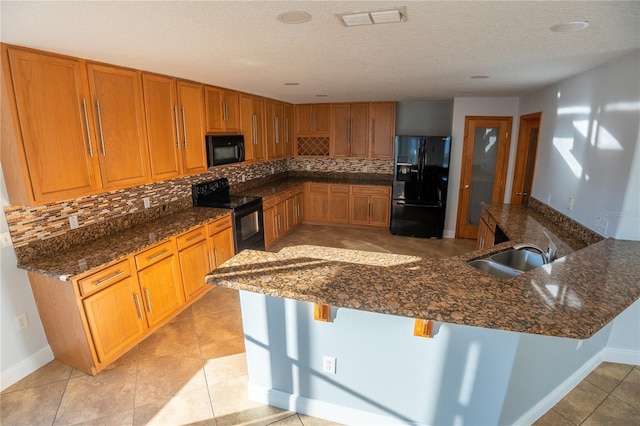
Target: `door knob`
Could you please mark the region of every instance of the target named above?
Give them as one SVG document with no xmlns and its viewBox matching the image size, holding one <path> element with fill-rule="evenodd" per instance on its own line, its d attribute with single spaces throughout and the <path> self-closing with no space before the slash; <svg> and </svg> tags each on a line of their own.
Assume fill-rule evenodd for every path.
<svg viewBox="0 0 640 426">
<path fill-rule="evenodd" d="M 467 183 L 464 187 L 465 189 L 469 189 L 470 185 L 468 184 Z"/>
</svg>

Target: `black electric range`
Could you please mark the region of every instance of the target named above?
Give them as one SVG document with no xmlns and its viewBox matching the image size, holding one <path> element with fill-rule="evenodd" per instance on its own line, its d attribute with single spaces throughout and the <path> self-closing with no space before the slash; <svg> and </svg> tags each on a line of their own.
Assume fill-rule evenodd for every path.
<svg viewBox="0 0 640 426">
<path fill-rule="evenodd" d="M 192 185 L 192 198 L 194 207 L 207 207 L 227 209 L 231 210 L 233 221 L 234 245 L 236 254 L 245 249 L 265 250 L 262 201 L 262 197 L 235 195 L 229 195 L 229 183 L 227 177 L 214 180 L 203 182 Z"/>
</svg>

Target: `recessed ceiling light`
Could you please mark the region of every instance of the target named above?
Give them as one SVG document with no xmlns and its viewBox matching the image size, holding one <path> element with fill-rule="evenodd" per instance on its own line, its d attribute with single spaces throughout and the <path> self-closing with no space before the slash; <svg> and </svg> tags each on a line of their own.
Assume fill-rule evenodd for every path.
<svg viewBox="0 0 640 426">
<path fill-rule="evenodd" d="M 469 78 L 474 79 L 487 79 L 490 77 L 486 75 L 474 75 Z"/>
<path fill-rule="evenodd" d="M 569 22 L 553 25 L 550 29 L 555 32 L 575 32 L 580 31 L 586 29 L 589 25 L 589 21 L 572 21 L 574 22 Z"/>
<path fill-rule="evenodd" d="M 311 19 L 311 15 L 309 13 L 302 11 L 288 11 L 281 14 L 277 17 L 278 21 L 288 24 L 299 24 L 307 22 Z"/>
<path fill-rule="evenodd" d="M 293 82 L 288 82 L 283 84 L 286 86 L 299 86 L 300 84 L 301 83 Z"/>
</svg>

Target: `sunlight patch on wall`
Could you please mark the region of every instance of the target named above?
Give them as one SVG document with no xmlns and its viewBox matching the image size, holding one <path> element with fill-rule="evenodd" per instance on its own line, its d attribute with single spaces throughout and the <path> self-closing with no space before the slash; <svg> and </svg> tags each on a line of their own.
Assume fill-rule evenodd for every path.
<svg viewBox="0 0 640 426">
<path fill-rule="evenodd" d="M 624 150 L 622 146 L 614 136 L 603 126 L 599 126 L 597 129 L 596 145 L 598 149 L 605 150 L 612 150 L 619 151 Z"/>
<path fill-rule="evenodd" d="M 606 111 L 629 111 L 633 112 L 636 111 L 640 111 L 640 102 L 616 102 L 618 103 L 610 104 L 606 105 L 604 109 Z"/>
<path fill-rule="evenodd" d="M 573 125 L 580 134 L 586 138 L 588 137 L 589 131 L 589 120 L 573 120 Z"/>
<path fill-rule="evenodd" d="M 569 107 L 562 107 L 558 108 L 557 113 L 559 115 L 567 115 L 576 114 L 589 115 L 591 112 L 591 107 L 587 106 L 571 106 Z"/>
<path fill-rule="evenodd" d="M 573 148 L 574 142 L 574 138 L 568 138 L 554 137 L 553 144 L 569 167 L 573 174 L 578 178 L 581 178 L 583 169 L 581 165 L 572 153 L 571 151 Z"/>
</svg>

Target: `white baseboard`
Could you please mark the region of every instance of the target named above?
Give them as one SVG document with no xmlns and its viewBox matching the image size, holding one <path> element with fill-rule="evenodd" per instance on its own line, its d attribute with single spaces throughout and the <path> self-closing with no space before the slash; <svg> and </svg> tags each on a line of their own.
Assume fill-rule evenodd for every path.
<svg viewBox="0 0 640 426">
<path fill-rule="evenodd" d="M 451 239 L 455 238 L 455 230 L 445 230 L 447 229 L 443 230 L 443 238 L 451 238 Z"/>
<path fill-rule="evenodd" d="M 606 349 L 603 349 L 586 362 L 585 364 L 555 389 L 547 395 L 519 418 L 514 424 L 517 425 L 531 425 L 554 406 L 593 371 L 593 370 L 599 366 L 604 359 L 604 353 Z"/>
<path fill-rule="evenodd" d="M 5 371 L 0 373 L 0 390 L 3 391 L 10 386 L 32 373 L 36 370 L 45 365 L 55 358 L 49 345 L 47 345 L 39 351 Z"/>
<path fill-rule="evenodd" d="M 309 398 L 298 395 L 289 394 L 282 391 L 260 387 L 249 383 L 248 388 L 249 399 L 265 404 L 294 412 L 343 424 L 372 426 L 377 425 L 422 425 L 419 423 L 407 423 L 407 419 L 400 419 L 371 413 L 335 404 Z"/>
<path fill-rule="evenodd" d="M 640 351 L 607 347 L 603 351 L 603 361 L 615 363 L 634 365 L 640 365 Z"/>
</svg>

